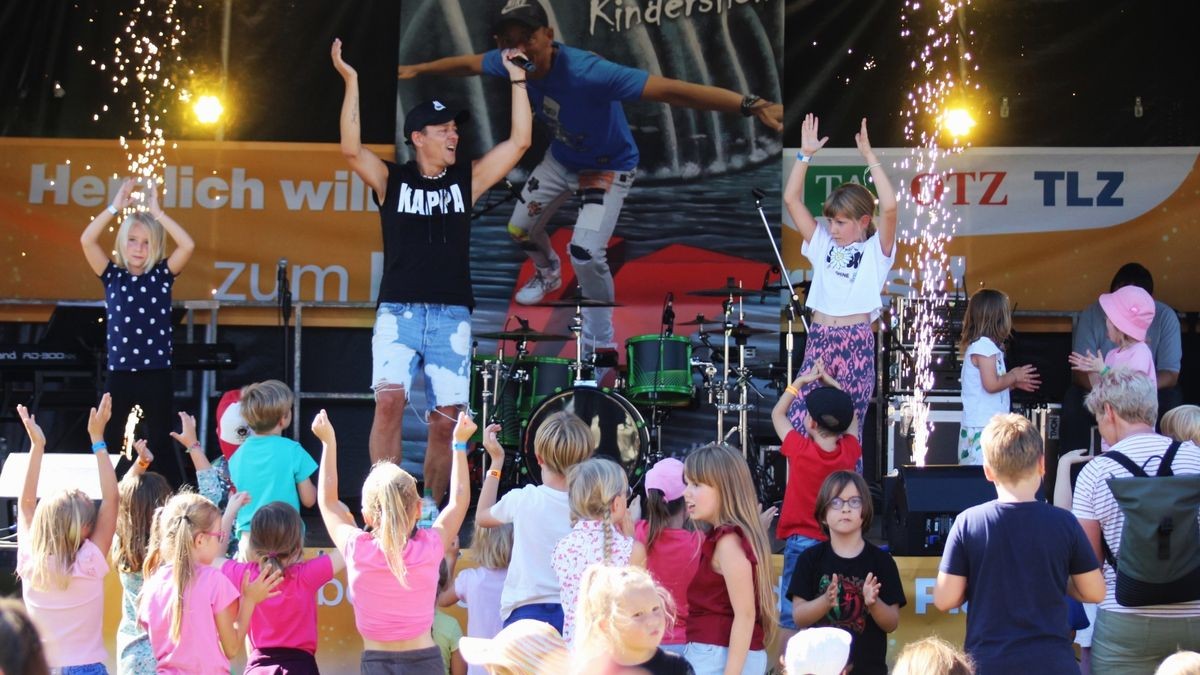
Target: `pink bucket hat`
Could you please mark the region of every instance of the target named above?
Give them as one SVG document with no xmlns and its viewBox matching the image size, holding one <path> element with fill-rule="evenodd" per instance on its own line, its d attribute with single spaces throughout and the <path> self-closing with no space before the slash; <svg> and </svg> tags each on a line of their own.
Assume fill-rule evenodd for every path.
<svg viewBox="0 0 1200 675">
<path fill-rule="evenodd" d="M 1106 316 L 1118 330 L 1139 342 L 1144 341 L 1148 330 L 1154 318 L 1156 310 L 1155 302 L 1149 293 L 1140 287 L 1129 285 L 1118 289 L 1112 293 L 1102 294 L 1099 298 L 1099 302 Z"/>
<path fill-rule="evenodd" d="M 645 475 L 645 486 L 646 490 L 655 489 L 662 491 L 667 501 L 673 501 L 683 496 L 685 486 L 684 479 L 684 464 L 675 458 L 665 458 L 656 463 Z"/>
</svg>

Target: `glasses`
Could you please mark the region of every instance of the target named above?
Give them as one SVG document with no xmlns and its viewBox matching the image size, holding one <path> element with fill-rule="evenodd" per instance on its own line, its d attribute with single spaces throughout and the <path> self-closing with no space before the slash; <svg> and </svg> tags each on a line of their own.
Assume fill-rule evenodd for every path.
<svg viewBox="0 0 1200 675">
<path fill-rule="evenodd" d="M 863 504 L 863 498 L 859 496 L 855 496 L 844 500 L 837 497 L 831 499 L 830 504 L 831 508 L 838 510 L 842 509 L 848 505 L 853 510 L 858 510 L 862 508 Z"/>
<path fill-rule="evenodd" d="M 201 533 L 218 539 L 220 543 L 225 543 L 228 538 L 228 532 L 222 531 L 206 531 Z"/>
</svg>

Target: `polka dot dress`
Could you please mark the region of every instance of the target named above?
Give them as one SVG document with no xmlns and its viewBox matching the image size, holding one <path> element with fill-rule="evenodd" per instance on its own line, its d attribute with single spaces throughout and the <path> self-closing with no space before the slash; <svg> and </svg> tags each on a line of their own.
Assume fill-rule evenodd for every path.
<svg viewBox="0 0 1200 675">
<path fill-rule="evenodd" d="M 172 289 L 175 278 L 164 259 L 148 271 L 136 276 L 110 261 L 100 277 L 105 289 L 108 369 L 112 371 L 131 371 L 165 369 L 171 366 L 171 312 Z"/>
</svg>

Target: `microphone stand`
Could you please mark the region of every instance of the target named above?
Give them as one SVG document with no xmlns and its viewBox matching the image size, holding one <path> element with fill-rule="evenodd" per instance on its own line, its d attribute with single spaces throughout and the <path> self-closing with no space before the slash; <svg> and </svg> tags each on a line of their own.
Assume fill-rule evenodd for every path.
<svg viewBox="0 0 1200 675">
<path fill-rule="evenodd" d="M 752 193 L 755 198 L 756 209 L 765 228 L 780 270 L 780 276 L 787 286 L 789 291 L 787 330 L 785 339 L 786 357 L 786 372 L 785 381 L 789 382 L 796 376 L 793 367 L 794 336 L 793 330 L 797 317 L 807 333 L 810 328 L 802 313 L 797 312 L 799 298 L 787 272 L 780 250 L 775 240 L 762 205 L 762 200 L 765 196 L 765 192 L 758 188 L 753 188 Z"/>
<path fill-rule="evenodd" d="M 288 279 L 286 259 L 280 259 L 277 276 L 277 293 L 280 314 L 282 334 L 282 346 L 283 380 L 290 388 L 292 385 L 291 369 L 289 367 L 289 327 L 292 311 L 292 295 Z"/>
</svg>

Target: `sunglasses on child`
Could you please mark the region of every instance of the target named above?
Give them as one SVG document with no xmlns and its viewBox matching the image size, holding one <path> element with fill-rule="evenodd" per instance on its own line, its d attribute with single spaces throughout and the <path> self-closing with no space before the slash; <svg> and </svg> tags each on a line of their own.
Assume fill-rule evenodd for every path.
<svg viewBox="0 0 1200 675">
<path fill-rule="evenodd" d="M 201 533 L 218 539 L 221 543 L 225 543 L 228 538 L 228 532 L 222 531 L 205 531 Z"/>
<path fill-rule="evenodd" d="M 859 496 L 855 496 L 845 500 L 838 497 L 832 498 L 830 501 L 830 507 L 836 510 L 843 509 L 847 504 L 853 510 L 858 510 L 862 508 L 863 504 L 863 498 Z"/>
</svg>

